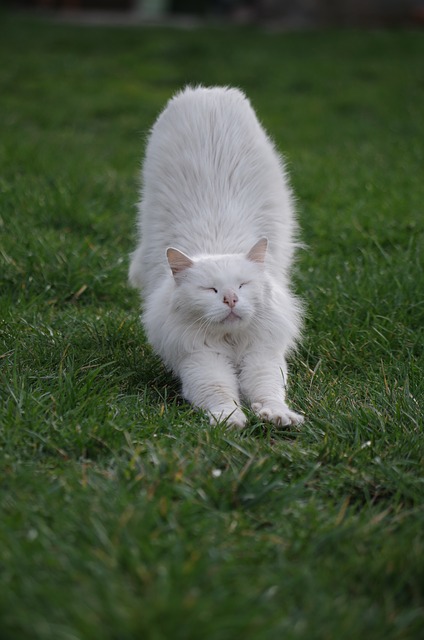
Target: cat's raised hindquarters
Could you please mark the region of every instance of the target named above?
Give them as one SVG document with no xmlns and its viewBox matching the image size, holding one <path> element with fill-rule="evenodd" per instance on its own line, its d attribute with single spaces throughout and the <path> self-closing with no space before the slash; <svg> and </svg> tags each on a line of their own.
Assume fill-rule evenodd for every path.
<svg viewBox="0 0 424 640">
<path fill-rule="evenodd" d="M 259 123 L 247 99 L 238 90 L 219 88 L 187 89 L 170 102 L 153 127 L 147 149 L 143 172 L 143 189 L 139 212 L 140 243 L 133 255 L 130 268 L 130 281 L 141 290 L 143 301 L 143 323 L 150 343 L 168 367 L 181 379 L 183 397 L 208 412 L 212 422 L 221 420 L 241 428 L 247 421 L 241 405 L 247 403 L 260 418 L 282 426 L 301 423 L 302 417 L 289 409 L 285 402 L 286 356 L 300 334 L 301 307 L 289 288 L 289 270 L 296 243 L 296 226 L 291 195 L 281 160 Z"/>
</svg>

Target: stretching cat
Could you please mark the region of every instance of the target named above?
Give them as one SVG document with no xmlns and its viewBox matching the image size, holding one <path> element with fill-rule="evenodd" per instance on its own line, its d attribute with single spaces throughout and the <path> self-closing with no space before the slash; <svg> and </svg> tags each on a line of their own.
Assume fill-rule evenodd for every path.
<svg viewBox="0 0 424 640">
<path fill-rule="evenodd" d="M 301 307 L 289 289 L 289 271 L 295 247 L 296 226 L 291 197 L 281 159 L 258 121 L 248 100 L 238 89 L 218 88 L 187 88 L 170 100 L 151 131 L 144 162 L 142 199 L 139 208 L 139 245 L 132 257 L 129 274 L 130 283 L 141 290 L 144 302 L 143 323 L 150 343 L 166 364 L 181 380 L 183 396 L 194 405 L 208 412 L 212 422 L 223 421 L 241 428 L 246 424 L 246 417 L 241 408 L 241 397 L 260 418 L 282 426 L 302 423 L 303 417 L 290 409 L 284 400 L 287 375 L 286 354 L 299 336 Z"/>
</svg>

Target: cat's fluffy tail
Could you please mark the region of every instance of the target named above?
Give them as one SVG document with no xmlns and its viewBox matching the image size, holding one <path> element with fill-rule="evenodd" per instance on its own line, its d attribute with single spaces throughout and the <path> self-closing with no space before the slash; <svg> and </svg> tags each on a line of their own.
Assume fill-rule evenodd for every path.
<svg viewBox="0 0 424 640">
<path fill-rule="evenodd" d="M 141 265 L 141 247 L 138 247 L 131 255 L 128 277 L 128 281 L 131 286 L 138 289 L 142 289 L 143 285 L 143 281 Z"/>
</svg>

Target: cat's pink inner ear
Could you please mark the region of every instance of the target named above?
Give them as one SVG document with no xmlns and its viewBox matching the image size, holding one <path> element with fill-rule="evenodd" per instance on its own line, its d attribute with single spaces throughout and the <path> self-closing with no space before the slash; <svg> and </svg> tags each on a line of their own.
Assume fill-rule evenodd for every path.
<svg viewBox="0 0 424 640">
<path fill-rule="evenodd" d="M 268 244 L 267 238 L 262 238 L 251 248 L 247 255 L 247 259 L 260 264 L 264 262 Z"/>
<path fill-rule="evenodd" d="M 193 261 L 186 255 L 182 252 L 177 249 L 171 248 L 167 248 L 167 256 L 168 262 L 174 276 L 175 276 L 182 272 L 193 265 Z"/>
</svg>

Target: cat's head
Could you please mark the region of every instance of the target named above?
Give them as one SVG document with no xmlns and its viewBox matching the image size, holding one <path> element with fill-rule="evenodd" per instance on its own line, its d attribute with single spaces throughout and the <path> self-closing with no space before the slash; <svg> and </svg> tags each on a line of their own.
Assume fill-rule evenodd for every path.
<svg viewBox="0 0 424 640">
<path fill-rule="evenodd" d="M 267 239 L 261 238 L 246 255 L 236 254 L 191 258 L 175 248 L 168 248 L 167 257 L 176 285 L 175 301 L 179 309 L 191 320 L 204 322 L 206 326 L 214 327 L 225 332 L 236 330 L 245 326 L 253 319 L 263 303 L 264 263 L 267 247 Z"/>
</svg>

